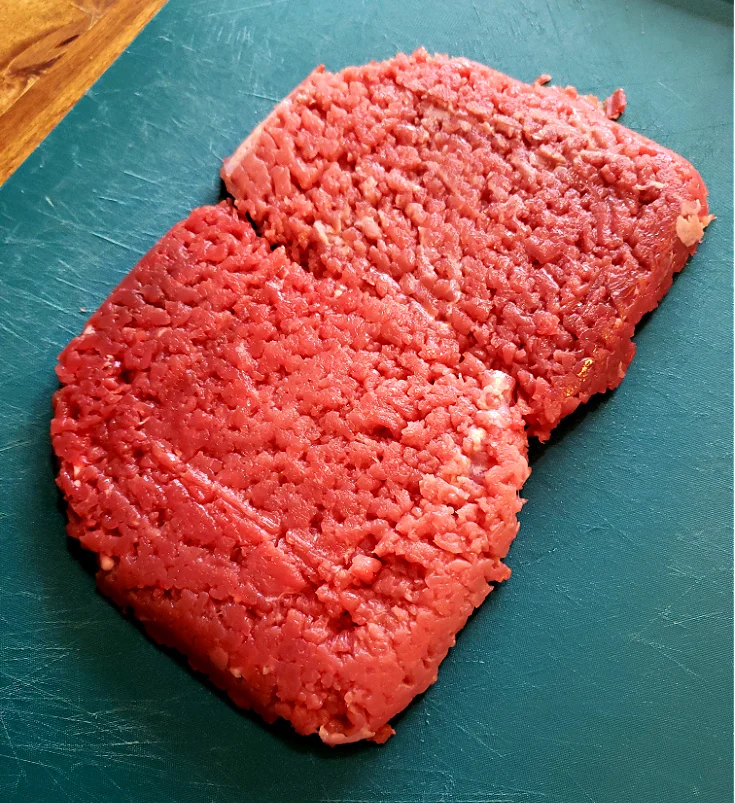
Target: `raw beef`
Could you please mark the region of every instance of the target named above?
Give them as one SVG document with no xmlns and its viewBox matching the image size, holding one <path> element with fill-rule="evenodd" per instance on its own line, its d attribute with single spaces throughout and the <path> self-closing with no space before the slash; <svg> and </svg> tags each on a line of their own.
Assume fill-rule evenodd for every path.
<svg viewBox="0 0 735 803">
<path fill-rule="evenodd" d="M 625 96 L 619 89 L 604 105 L 569 88 L 545 87 L 546 75 L 530 86 L 463 58 L 431 57 L 421 49 L 414 54 L 333 73 L 317 69 L 284 100 L 225 163 L 222 176 L 241 209 L 249 214 L 268 243 L 285 245 L 290 256 L 317 274 L 325 271 L 349 287 L 368 287 L 379 296 L 403 296 L 418 300 L 431 314 L 455 327 L 465 360 L 474 359 L 515 376 L 530 433 L 545 439 L 561 419 L 589 397 L 619 384 L 635 351 L 631 338 L 641 317 L 656 306 L 699 241 L 709 220 L 705 187 L 696 170 L 680 156 L 609 120 L 625 108 Z"/>
<path fill-rule="evenodd" d="M 58 483 L 69 504 L 69 534 L 99 555 L 98 587 L 121 606 L 132 611 L 156 640 L 179 649 L 242 707 L 252 707 L 268 721 L 283 716 L 302 734 L 317 733 L 329 745 L 390 736 L 389 720 L 436 679 L 437 668 L 472 611 L 509 572 L 502 561 L 518 528 L 519 490 L 528 475 L 525 435 L 510 376 L 461 359 L 455 333 L 413 301 L 376 298 L 359 287 L 313 276 L 289 260 L 282 248 L 272 251 L 230 204 L 198 209 L 163 238 L 128 275 L 61 355 L 51 439 L 60 461 Z"/>
</svg>

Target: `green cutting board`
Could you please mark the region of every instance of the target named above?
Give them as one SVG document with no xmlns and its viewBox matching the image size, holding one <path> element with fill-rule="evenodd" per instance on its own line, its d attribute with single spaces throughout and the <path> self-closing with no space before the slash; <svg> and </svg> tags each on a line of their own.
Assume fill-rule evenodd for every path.
<svg viewBox="0 0 735 803">
<path fill-rule="evenodd" d="M 725 803 L 732 800 L 732 67 L 732 5 L 722 0 L 440 0 L 172 0 L 0 192 L 0 473 L 2 497 L 0 508 L 0 800 L 15 803 L 46 801 L 389 803 Z M 419 47 L 473 58 L 527 81 L 543 72 L 601 98 L 622 85 L 629 97 L 624 123 L 683 154 L 702 171 L 717 218 L 699 251 L 637 336 L 638 354 L 621 388 L 571 417 L 544 448 L 534 444 L 521 531 L 509 557 L 514 576 L 475 614 L 440 671 L 439 681 L 398 719 L 396 736 L 386 744 L 331 749 L 237 710 L 174 655 L 156 646 L 96 593 L 89 565 L 66 542 L 48 435 L 55 357 L 134 262 L 187 210 L 219 198 L 219 163 L 289 90 L 320 62 L 331 70 Z"/>
</svg>

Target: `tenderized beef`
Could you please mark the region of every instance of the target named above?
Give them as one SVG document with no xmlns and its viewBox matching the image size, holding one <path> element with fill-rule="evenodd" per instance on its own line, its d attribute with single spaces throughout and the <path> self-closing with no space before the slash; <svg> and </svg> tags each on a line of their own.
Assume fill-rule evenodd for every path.
<svg viewBox="0 0 735 803">
<path fill-rule="evenodd" d="M 580 97 L 573 88 L 544 87 L 545 75 L 531 86 L 463 58 L 433 57 L 423 50 L 333 74 L 318 68 L 286 98 L 225 163 L 222 174 L 228 188 L 270 244 L 284 244 L 290 256 L 316 273 L 327 272 L 347 286 L 370 287 L 380 296 L 408 296 L 454 327 L 465 359 L 508 372 L 516 378 L 530 433 L 545 439 L 561 419 L 589 397 L 619 384 L 635 351 L 631 335 L 642 316 L 656 306 L 697 245 L 709 220 L 705 187 L 696 170 L 683 158 L 608 119 L 596 98 Z M 620 90 L 605 103 L 608 115 L 619 116 L 626 102 Z"/>
<path fill-rule="evenodd" d="M 167 234 L 128 275 L 60 356 L 51 440 L 61 463 L 58 482 L 69 504 L 68 534 L 99 555 L 98 587 L 119 605 L 132 611 L 156 640 L 179 649 L 241 706 L 253 708 L 269 721 L 283 716 L 302 734 L 317 733 L 330 745 L 364 739 L 383 741 L 393 732 L 388 721 L 435 680 L 438 666 L 472 611 L 510 571 L 502 562 L 518 529 L 519 491 L 528 474 L 522 417 L 513 400 L 513 378 L 475 363 L 461 363 L 455 332 L 409 300 L 379 299 L 359 288 L 309 274 L 279 249 L 272 252 L 228 203 L 196 210 Z"/>
<path fill-rule="evenodd" d="M 99 556 L 98 586 L 135 615 L 156 640 L 181 650 L 240 706 L 253 708 L 269 721 L 283 716 L 302 734 L 317 733 L 328 744 L 389 738 L 389 720 L 436 679 L 437 668 L 472 611 L 510 571 L 502 562 L 518 529 L 519 491 L 528 475 L 525 428 L 541 438 L 591 394 L 617 385 L 633 355 L 633 326 L 661 299 L 710 222 L 704 184 L 683 158 L 606 119 L 619 116 L 627 101 L 619 89 L 603 105 L 570 89 L 544 88 L 548 75 L 528 86 L 475 63 L 420 52 L 333 75 L 318 69 L 273 111 L 225 164 L 223 175 L 237 202 L 195 210 L 141 260 L 60 356 L 51 438 L 60 462 L 58 482 L 69 504 L 69 534 Z"/>
</svg>

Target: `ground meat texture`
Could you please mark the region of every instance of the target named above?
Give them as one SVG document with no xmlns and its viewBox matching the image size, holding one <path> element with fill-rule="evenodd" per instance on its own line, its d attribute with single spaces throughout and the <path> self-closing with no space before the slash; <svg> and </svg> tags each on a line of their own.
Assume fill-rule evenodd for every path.
<svg viewBox="0 0 735 803">
<path fill-rule="evenodd" d="M 635 352 L 631 339 L 637 321 L 657 304 L 697 244 L 708 221 L 705 186 L 695 169 L 683 158 L 606 118 L 621 114 L 626 100 L 620 89 L 602 105 L 595 97 L 580 97 L 573 88 L 543 87 L 546 75 L 530 86 L 465 59 L 434 56 L 422 51 L 332 74 L 319 68 L 291 93 L 225 163 L 222 174 L 229 190 L 271 244 L 285 244 L 291 257 L 318 274 L 325 271 L 349 286 L 370 286 L 378 295 L 403 293 L 455 328 L 462 352 L 516 377 L 530 432 L 545 440 L 557 422 L 593 394 L 617 386 Z"/>
<path fill-rule="evenodd" d="M 181 650 L 240 706 L 251 707 L 269 721 L 283 716 L 302 734 L 317 733 L 329 744 L 389 737 L 389 720 L 435 680 L 438 666 L 472 611 L 510 571 L 502 562 L 517 531 L 518 491 L 528 474 L 524 426 L 509 375 L 461 360 L 455 334 L 413 302 L 377 299 L 369 292 L 312 275 L 288 259 L 283 249 L 271 250 L 229 204 L 199 209 L 165 236 L 128 275 L 60 357 L 51 436 L 60 464 L 58 483 L 69 504 L 69 534 L 99 555 L 98 587 L 121 606 L 132 611 L 156 640 Z"/>
</svg>

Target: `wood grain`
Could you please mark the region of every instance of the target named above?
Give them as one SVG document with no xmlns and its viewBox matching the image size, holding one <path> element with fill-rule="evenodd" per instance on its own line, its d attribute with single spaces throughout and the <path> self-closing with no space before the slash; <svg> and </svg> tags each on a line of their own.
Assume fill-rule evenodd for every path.
<svg viewBox="0 0 735 803">
<path fill-rule="evenodd" d="M 164 4 L 165 0 L 16 0 L 0 4 L 0 185 L 5 181 Z"/>
</svg>

